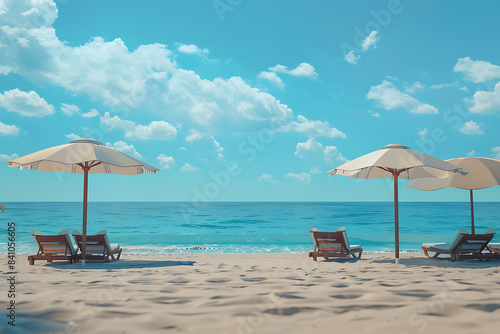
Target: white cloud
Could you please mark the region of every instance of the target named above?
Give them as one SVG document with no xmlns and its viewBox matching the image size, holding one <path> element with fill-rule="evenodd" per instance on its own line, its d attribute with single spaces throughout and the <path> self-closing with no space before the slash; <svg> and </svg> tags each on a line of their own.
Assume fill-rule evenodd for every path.
<svg viewBox="0 0 500 334">
<path fill-rule="evenodd" d="M 61 106 L 60 111 L 67 116 L 71 116 L 75 113 L 79 113 L 81 110 L 78 106 L 71 104 L 65 103 L 61 103 Z"/>
<path fill-rule="evenodd" d="M 23 116 L 30 117 L 40 117 L 53 114 L 55 109 L 53 105 L 49 104 L 34 91 L 27 92 L 21 91 L 17 88 L 0 94 L 0 107 L 5 109 L 10 112 L 15 112 Z"/>
<path fill-rule="evenodd" d="M 176 43 L 177 49 L 179 52 L 187 54 L 196 54 L 200 55 L 209 53 L 209 50 L 207 49 L 203 49 L 197 48 L 199 47 L 194 44 L 189 44 L 189 45 L 182 43 Z"/>
<path fill-rule="evenodd" d="M 365 53 L 372 45 L 374 49 L 375 47 L 376 49 L 376 43 L 380 38 L 380 36 L 377 36 L 378 32 L 374 30 L 375 31 L 371 31 L 369 35 L 363 40 L 362 45 L 362 49 Z"/>
<path fill-rule="evenodd" d="M 438 114 L 438 109 L 428 104 L 420 102 L 406 93 L 402 92 L 398 89 L 390 82 L 384 80 L 379 86 L 372 86 L 367 95 L 367 99 L 373 99 L 382 107 L 387 110 L 390 110 L 398 108 L 402 108 L 407 109 L 410 113 L 423 114 Z"/>
<path fill-rule="evenodd" d="M 500 159 L 500 147 L 495 147 L 490 150 L 495 154 L 497 154 L 493 157 L 496 159 Z"/>
<path fill-rule="evenodd" d="M 345 162 L 347 161 L 338 150 L 335 146 L 328 146 L 324 147 L 321 143 L 317 142 L 314 138 L 310 138 L 307 142 L 299 142 L 296 146 L 296 150 L 294 154 L 300 158 L 305 159 L 309 161 L 323 161 L 330 164 L 335 160 L 338 161 Z"/>
<path fill-rule="evenodd" d="M 263 174 L 258 178 L 258 182 L 264 182 L 275 183 L 279 183 L 279 181 L 278 180 L 274 180 L 272 175 L 268 174 Z"/>
<path fill-rule="evenodd" d="M 15 125 L 7 125 L 0 121 L 0 135 L 16 135 L 18 134 L 20 129 Z"/>
<path fill-rule="evenodd" d="M 424 85 L 423 85 L 418 81 L 416 81 L 410 85 L 407 85 L 405 92 L 409 94 L 413 94 L 424 89 Z"/>
<path fill-rule="evenodd" d="M 353 50 L 352 49 L 349 53 L 348 52 L 344 58 L 348 63 L 353 64 L 357 64 L 357 62 L 360 57 L 359 55 L 355 55 Z"/>
<path fill-rule="evenodd" d="M 269 70 L 273 72 L 289 74 L 293 76 L 302 77 L 316 77 L 317 75 L 314 68 L 311 64 L 304 62 L 300 64 L 294 69 L 290 70 L 288 70 L 287 66 L 281 65 L 277 65 L 273 67 L 270 67 Z"/>
<path fill-rule="evenodd" d="M 301 115 L 297 115 L 297 121 L 291 121 L 288 125 L 280 127 L 277 131 L 280 132 L 297 132 L 304 133 L 312 137 L 319 137 L 342 138 L 346 138 L 346 135 L 342 132 L 329 124 L 329 122 L 325 121 L 323 122 L 318 120 L 316 121 L 309 120 L 305 117 Z"/>
<path fill-rule="evenodd" d="M 459 83 L 456 80 L 455 82 L 446 84 L 439 84 L 431 85 L 430 88 L 433 89 L 441 89 L 447 87 L 457 87 Z"/>
<path fill-rule="evenodd" d="M 310 174 L 317 174 L 322 173 L 320 169 L 318 167 L 314 167 L 316 168 L 311 169 Z"/>
<path fill-rule="evenodd" d="M 165 121 L 153 121 L 148 125 L 138 125 L 132 121 L 120 119 L 117 115 L 111 117 L 108 111 L 100 118 L 101 123 L 111 129 L 120 129 L 125 130 L 125 137 L 134 140 L 147 140 L 152 139 L 167 140 L 171 140 L 175 138 L 177 134 L 177 129 L 171 124 Z"/>
<path fill-rule="evenodd" d="M 467 152 L 467 156 L 470 157 L 472 157 L 476 155 L 476 154 L 475 150 L 471 150 L 473 151 Z"/>
<path fill-rule="evenodd" d="M 19 156 L 15 153 L 11 154 L 10 156 L 5 154 L 0 154 L 0 161 L 6 162 L 10 161 L 14 159 L 17 159 Z"/>
<path fill-rule="evenodd" d="M 478 91 L 474 94 L 472 99 L 464 99 L 469 105 L 469 112 L 477 114 L 491 114 L 496 113 L 500 111 L 500 81 L 495 86 L 494 91 Z"/>
<path fill-rule="evenodd" d="M 495 65 L 485 61 L 474 61 L 469 57 L 459 58 L 454 68 L 454 72 L 460 72 L 464 75 L 466 79 L 476 83 L 486 82 L 492 80 L 496 79 L 500 79 L 500 66 Z"/>
<path fill-rule="evenodd" d="M 370 110 L 367 111 L 371 114 L 372 117 L 380 118 L 381 117 L 379 113 L 378 112 L 374 112 Z"/>
<path fill-rule="evenodd" d="M 12 67 L 12 72 L 24 77 L 31 81 L 62 87 L 76 94 L 84 94 L 108 107 L 125 107 L 132 112 L 148 112 L 155 113 L 163 119 L 214 134 L 221 133 L 241 133 L 263 128 L 273 121 L 285 124 L 293 117 L 292 110 L 271 95 L 252 87 L 240 77 L 203 79 L 193 71 L 183 69 L 176 63 L 174 53 L 162 44 L 141 45 L 134 50 L 129 50 L 121 39 L 106 41 L 100 37 L 96 37 L 82 45 L 74 47 L 67 42 L 59 40 L 55 30 L 52 26 L 57 17 L 57 9 L 53 1 L 41 0 L 25 3 L 12 0 L 3 0 L 3 6 L 8 15 L 0 15 L 3 27 L 0 31 L 0 65 Z M 299 66 L 290 73 L 298 76 L 311 74 L 309 66 Z M 21 14 L 37 7 L 39 13 L 35 16 L 34 12 L 23 16 Z M 33 27 L 33 22 L 43 22 L 37 27 Z M 21 44 L 20 37 L 25 39 Z"/>
<path fill-rule="evenodd" d="M 142 159 L 142 155 L 138 153 L 133 145 L 127 145 L 127 143 L 123 141 L 119 141 L 112 144 L 111 144 L 107 141 L 106 146 L 114 149 L 127 155 L 134 157 L 138 159 Z"/>
<path fill-rule="evenodd" d="M 266 79 L 274 83 L 279 89 L 283 89 L 284 88 L 284 84 L 281 78 L 278 77 L 275 72 L 271 72 L 263 71 L 260 73 L 259 73 L 257 77 L 259 78 Z"/>
<path fill-rule="evenodd" d="M 65 136 L 72 141 L 77 139 L 81 138 L 81 137 L 73 133 L 69 133 L 71 134 L 66 134 Z"/>
<path fill-rule="evenodd" d="M 459 89 L 462 91 L 468 91 L 468 88 L 464 86 Z"/>
<path fill-rule="evenodd" d="M 463 133 L 469 135 L 483 134 L 484 132 L 481 130 L 480 125 L 472 121 L 468 121 L 461 126 L 459 130 Z"/>
<path fill-rule="evenodd" d="M 13 69 L 9 66 L 0 66 L 0 75 L 6 75 L 13 71 Z"/>
<path fill-rule="evenodd" d="M 174 167 L 175 165 L 175 161 L 173 157 L 171 156 L 167 156 L 163 154 L 160 154 L 156 159 L 159 161 L 161 170 L 162 169 L 170 169 Z"/>
<path fill-rule="evenodd" d="M 425 140 L 427 137 L 429 130 L 428 132 L 428 128 L 425 128 L 423 129 L 419 131 L 418 130 L 418 135 L 421 141 Z"/>
<path fill-rule="evenodd" d="M 83 113 L 79 116 L 86 118 L 90 118 L 100 116 L 100 113 L 95 109 L 90 109 L 90 111 L 86 113 Z"/>
<path fill-rule="evenodd" d="M 285 178 L 294 180 L 295 181 L 299 183 L 309 184 L 311 180 L 310 174 L 303 172 L 299 174 L 292 173 L 288 173 L 285 177 Z"/>
<path fill-rule="evenodd" d="M 213 157 L 213 153 L 215 153 L 217 158 L 222 159 L 225 157 L 221 153 L 225 150 L 218 141 L 213 137 L 215 136 L 205 135 L 196 130 L 191 129 L 188 136 L 185 138 L 187 142 L 193 143 L 198 148 L 199 154 L 202 157 L 208 158 Z"/>
<path fill-rule="evenodd" d="M 200 169 L 191 165 L 187 163 L 185 163 L 183 167 L 182 166 L 180 170 L 183 172 L 189 172 L 200 171 Z"/>
</svg>

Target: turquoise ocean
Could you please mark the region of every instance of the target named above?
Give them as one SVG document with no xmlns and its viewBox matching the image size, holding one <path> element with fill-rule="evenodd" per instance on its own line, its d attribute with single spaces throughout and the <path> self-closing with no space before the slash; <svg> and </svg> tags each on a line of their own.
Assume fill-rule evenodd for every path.
<svg viewBox="0 0 500 334">
<path fill-rule="evenodd" d="M 394 251 L 394 207 L 392 202 L 357 203 L 263 202 L 164 203 L 158 202 L 93 202 L 88 205 L 88 235 L 106 229 L 112 243 L 120 243 L 125 252 L 156 253 L 209 252 L 220 253 L 265 252 L 307 252 L 312 250 L 312 243 L 308 228 L 315 227 L 322 231 L 332 231 L 341 226 L 346 226 L 350 244 L 361 244 L 366 252 Z M 420 251 L 422 242 L 444 242 L 451 241 L 459 228 L 470 231 L 470 206 L 468 202 L 445 203 L 400 203 L 400 248 L 403 253 Z M 0 252 L 5 253 L 7 240 L 7 222 L 16 222 L 16 247 L 18 253 L 33 253 L 37 250 L 31 234 L 34 229 L 48 235 L 65 229 L 81 231 L 82 203 L 61 202 L 4 203 L 7 207 L 6 212 L 0 213 L 1 229 Z M 475 202 L 476 234 L 494 227 L 500 233 L 500 203 Z M 492 240 L 500 243 L 500 235 Z"/>
</svg>

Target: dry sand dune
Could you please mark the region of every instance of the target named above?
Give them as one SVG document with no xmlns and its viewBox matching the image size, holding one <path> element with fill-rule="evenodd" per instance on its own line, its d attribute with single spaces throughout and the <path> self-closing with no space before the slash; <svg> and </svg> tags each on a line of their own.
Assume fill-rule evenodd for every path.
<svg viewBox="0 0 500 334">
<path fill-rule="evenodd" d="M 107 263 L 92 263 L 83 268 L 78 264 L 36 262 L 36 266 L 29 266 L 23 255 L 18 257 L 17 313 L 16 328 L 8 326 L 5 319 L 0 325 L 4 333 L 199 333 L 237 334 L 266 333 L 445 333 L 496 333 L 500 325 L 500 261 L 481 262 L 476 260 L 450 262 L 446 260 L 428 259 L 419 254 L 404 254 L 399 266 L 395 265 L 391 254 L 365 254 L 362 260 L 347 263 L 343 260 L 313 262 L 306 254 L 186 254 L 156 255 L 124 254 L 123 260 Z M 2 270 L 6 268 L 6 261 L 3 255 Z"/>
</svg>

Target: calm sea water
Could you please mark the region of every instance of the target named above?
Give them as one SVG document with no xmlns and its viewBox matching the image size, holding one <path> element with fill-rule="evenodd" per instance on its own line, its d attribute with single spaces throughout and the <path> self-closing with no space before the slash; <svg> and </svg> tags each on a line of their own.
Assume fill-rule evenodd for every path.
<svg viewBox="0 0 500 334">
<path fill-rule="evenodd" d="M 394 251 L 394 232 L 393 203 L 213 203 L 195 206 L 191 203 L 88 203 L 88 234 L 106 229 L 112 243 L 120 243 L 125 252 L 152 252 L 159 253 L 182 252 L 204 252 L 227 253 L 252 252 L 311 252 L 312 244 L 308 228 L 315 227 L 322 231 L 332 231 L 341 226 L 346 226 L 350 244 L 361 244 L 366 251 Z M 470 203 L 400 203 L 400 247 L 402 251 L 419 251 L 422 242 L 442 242 L 451 241 L 459 228 L 470 230 Z M 64 229 L 81 230 L 82 203 L 46 203 L 5 203 L 8 209 L 0 214 L 1 228 L 0 252 L 6 252 L 6 241 L 7 222 L 14 221 L 17 226 L 17 252 L 37 252 L 31 233 L 35 229 L 46 234 L 54 234 Z M 500 203 L 475 203 L 476 233 L 493 227 L 500 233 Z M 500 243 L 500 235 L 492 240 Z"/>
</svg>

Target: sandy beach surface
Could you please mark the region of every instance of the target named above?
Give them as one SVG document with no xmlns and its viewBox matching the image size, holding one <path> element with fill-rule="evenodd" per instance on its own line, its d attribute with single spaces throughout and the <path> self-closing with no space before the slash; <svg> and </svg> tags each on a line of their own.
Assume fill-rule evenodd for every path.
<svg viewBox="0 0 500 334">
<path fill-rule="evenodd" d="M 313 262 L 306 254 L 158 254 L 152 255 L 123 253 L 121 260 L 108 263 L 88 263 L 84 269 L 78 264 L 37 261 L 34 266 L 29 266 L 25 255 L 18 255 L 16 267 L 16 327 L 7 325 L 8 318 L 4 316 L 0 324 L 0 333 L 197 333 L 240 334 L 263 333 L 426 333 L 496 333 L 500 325 L 500 260 L 481 262 L 477 260 L 455 261 L 429 259 L 420 254 L 403 254 L 400 265 L 394 265 L 393 254 L 366 254 L 358 261 L 333 260 Z M 7 278 L 7 255 L 2 253 L 2 272 Z M 3 301 L 9 288 L 4 281 Z"/>
</svg>

